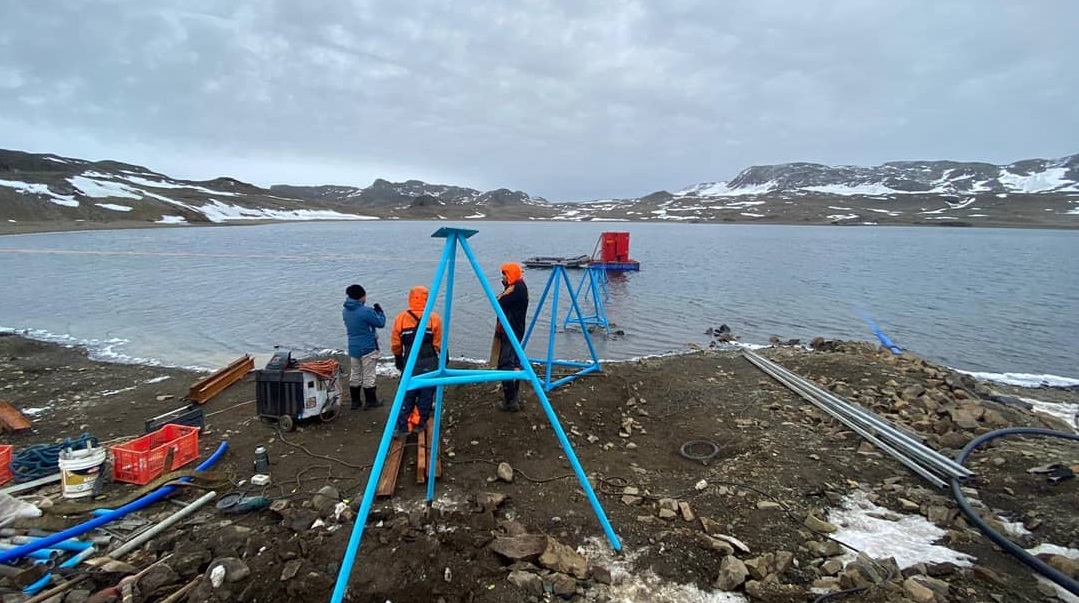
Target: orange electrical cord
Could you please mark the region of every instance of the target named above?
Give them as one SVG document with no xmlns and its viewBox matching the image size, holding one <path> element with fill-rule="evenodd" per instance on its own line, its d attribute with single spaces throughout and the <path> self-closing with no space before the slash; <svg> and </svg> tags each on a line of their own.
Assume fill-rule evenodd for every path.
<svg viewBox="0 0 1079 603">
<path fill-rule="evenodd" d="M 297 368 L 302 371 L 313 373 L 325 379 L 333 379 L 339 373 L 339 363 L 335 360 L 329 359 L 327 360 L 309 361 L 298 363 Z"/>
</svg>

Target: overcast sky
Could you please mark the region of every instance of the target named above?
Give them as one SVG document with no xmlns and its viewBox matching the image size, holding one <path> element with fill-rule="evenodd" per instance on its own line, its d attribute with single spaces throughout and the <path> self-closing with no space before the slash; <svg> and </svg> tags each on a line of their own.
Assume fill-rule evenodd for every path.
<svg viewBox="0 0 1079 603">
<path fill-rule="evenodd" d="M 375 177 L 518 189 L 556 201 L 641 195 L 703 181 L 727 180 L 749 165 L 798 161 L 866 165 L 905 159 L 960 159 L 1004 163 L 1028 157 L 1056 157 L 1079 152 L 1079 3 L 1074 0 L 742 0 L 420 0 L 395 3 L 383 0 L 208 0 L 54 1 L 0 0 L 0 147 L 140 164 L 174 176 L 203 179 L 225 174 L 266 186 L 271 183 L 368 185 Z"/>
</svg>

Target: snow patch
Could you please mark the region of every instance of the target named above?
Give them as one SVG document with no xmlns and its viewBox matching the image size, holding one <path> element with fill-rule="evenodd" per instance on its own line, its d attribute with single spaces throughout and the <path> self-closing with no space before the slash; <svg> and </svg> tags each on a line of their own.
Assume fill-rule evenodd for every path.
<svg viewBox="0 0 1079 603">
<path fill-rule="evenodd" d="M 979 380 L 990 381 L 1028 388 L 1051 387 L 1072 387 L 1079 386 L 1079 379 L 1046 374 L 977 372 L 958 370 Z"/>
<path fill-rule="evenodd" d="M 192 184 L 183 184 L 174 182 L 153 180 L 136 176 L 124 176 L 123 179 L 134 184 L 142 186 L 147 186 L 155 188 L 170 189 L 189 189 L 220 196 L 238 196 L 238 193 L 214 190 Z"/>
<path fill-rule="evenodd" d="M 1026 175 L 1015 174 L 1002 168 L 998 176 L 998 181 L 1013 192 L 1034 193 L 1053 191 L 1074 183 L 1065 178 L 1066 169 L 1057 167 Z"/>
<path fill-rule="evenodd" d="M 1020 397 L 1021 400 L 1032 405 L 1034 411 L 1054 417 L 1061 420 L 1072 427 L 1075 431 L 1079 432 L 1079 404 L 1048 402 L 1030 398 Z"/>
<path fill-rule="evenodd" d="M 114 210 L 112 211 L 128 212 L 132 211 L 132 207 L 128 206 L 106 203 L 96 203 L 96 205 L 105 209 Z"/>
<path fill-rule="evenodd" d="M 85 196 L 95 198 L 111 198 L 118 197 L 122 198 L 141 199 L 145 196 L 143 192 L 116 182 L 96 180 L 80 174 L 67 180 L 80 191 Z M 89 171 L 88 174 L 100 175 Z"/>
<path fill-rule="evenodd" d="M 598 584 L 593 586 L 594 591 L 601 589 L 607 593 L 612 603 L 744 603 L 748 600 L 741 594 L 732 592 L 712 591 L 703 591 L 691 584 L 682 584 L 665 581 L 658 576 L 649 568 L 641 570 L 635 566 L 641 551 L 627 551 L 619 555 L 613 554 L 609 545 L 604 541 L 594 537 L 589 539 L 576 551 L 590 560 L 593 564 L 605 567 L 611 572 L 612 582 L 610 586 Z"/>
<path fill-rule="evenodd" d="M 48 197 L 50 202 L 60 205 L 70 207 L 79 207 L 79 202 L 70 195 L 62 195 L 52 192 L 46 184 L 31 184 L 19 181 L 0 180 L 0 186 L 15 189 L 19 194 L 36 195 L 43 195 Z"/>
<path fill-rule="evenodd" d="M 231 205 L 211 198 L 210 203 L 194 208 L 206 215 L 210 221 L 215 223 L 238 220 L 294 220 L 299 221 L 322 220 L 377 220 L 378 217 L 349 214 L 328 210 L 275 210 L 264 208 L 250 208 L 237 205 Z"/>
<path fill-rule="evenodd" d="M 1027 551 L 1034 555 L 1045 553 L 1067 557 L 1071 559 L 1079 560 L 1079 549 L 1069 548 L 1047 543 L 1043 543 Z M 1065 603 L 1079 603 L 1079 597 L 1078 597 L 1055 583 L 1041 576 L 1036 574 L 1035 577 L 1039 583 L 1046 584 L 1055 590 L 1059 599 Z"/>
<path fill-rule="evenodd" d="M 180 216 L 164 215 L 155 223 L 166 224 L 187 224 L 186 218 Z"/>
<path fill-rule="evenodd" d="M 906 191 L 902 191 L 896 190 L 879 183 L 873 183 L 869 184 L 845 185 L 830 185 L 805 187 L 801 190 L 844 196 L 865 195 L 875 195 L 906 194 Z"/>
<path fill-rule="evenodd" d="M 861 490 L 851 493 L 843 502 L 843 508 L 829 512 L 828 522 L 840 527 L 833 538 L 867 554 L 873 558 L 894 557 L 900 568 L 906 568 L 918 563 L 939 563 L 950 562 L 960 567 L 969 567 L 975 557 L 934 544 L 948 533 L 919 515 L 905 515 L 896 521 L 881 519 L 895 513 L 870 501 Z M 841 559 L 845 562 L 855 559 L 854 552 L 848 552 Z"/>
</svg>

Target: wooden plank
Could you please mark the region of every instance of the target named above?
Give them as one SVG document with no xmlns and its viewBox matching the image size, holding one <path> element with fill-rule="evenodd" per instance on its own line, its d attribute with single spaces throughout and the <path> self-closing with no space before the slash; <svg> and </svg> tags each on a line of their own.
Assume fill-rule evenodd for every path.
<svg viewBox="0 0 1079 603">
<path fill-rule="evenodd" d="M 427 442 L 433 441 L 433 421 L 427 421 L 426 429 L 418 433 L 417 458 L 417 484 L 424 484 L 426 481 L 430 451 L 427 445 Z M 440 459 L 436 461 L 435 475 L 436 479 L 442 477 L 442 469 Z"/>
<path fill-rule="evenodd" d="M 4 400 L 0 400 L 0 427 L 7 431 L 16 432 L 22 431 L 31 428 L 31 422 L 19 411 Z"/>
<path fill-rule="evenodd" d="M 241 379 L 254 368 L 254 359 L 249 355 L 244 355 L 224 368 L 197 382 L 190 387 L 187 399 L 198 403 L 203 404 L 228 387 Z"/>
<path fill-rule="evenodd" d="M 381 497 L 392 496 L 395 489 L 401 462 L 403 455 L 406 441 L 402 438 L 393 438 L 378 484 L 376 495 Z"/>
<path fill-rule="evenodd" d="M 429 454 L 427 444 L 427 435 L 426 431 L 419 431 L 417 438 L 416 484 L 424 484 L 426 480 L 427 468 L 427 462 Z"/>
</svg>

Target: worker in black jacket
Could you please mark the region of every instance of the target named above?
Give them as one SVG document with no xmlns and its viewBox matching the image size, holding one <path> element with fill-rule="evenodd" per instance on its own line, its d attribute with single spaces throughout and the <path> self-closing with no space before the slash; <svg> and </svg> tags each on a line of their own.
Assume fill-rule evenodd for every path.
<svg viewBox="0 0 1079 603">
<path fill-rule="evenodd" d="M 509 339 L 511 335 L 520 342 L 524 337 L 529 299 L 527 286 L 524 281 L 521 267 L 517 263 L 509 262 L 500 266 L 504 290 L 497 296 L 499 305 L 506 316 L 513 332 L 509 334 L 505 333 L 500 322 L 496 325 L 495 344 L 498 348 L 497 353 L 497 369 L 502 370 L 519 370 L 523 367 Z M 519 380 L 502 381 L 503 394 L 504 398 L 499 407 L 502 411 L 515 412 L 520 411 L 519 388 Z"/>
</svg>

